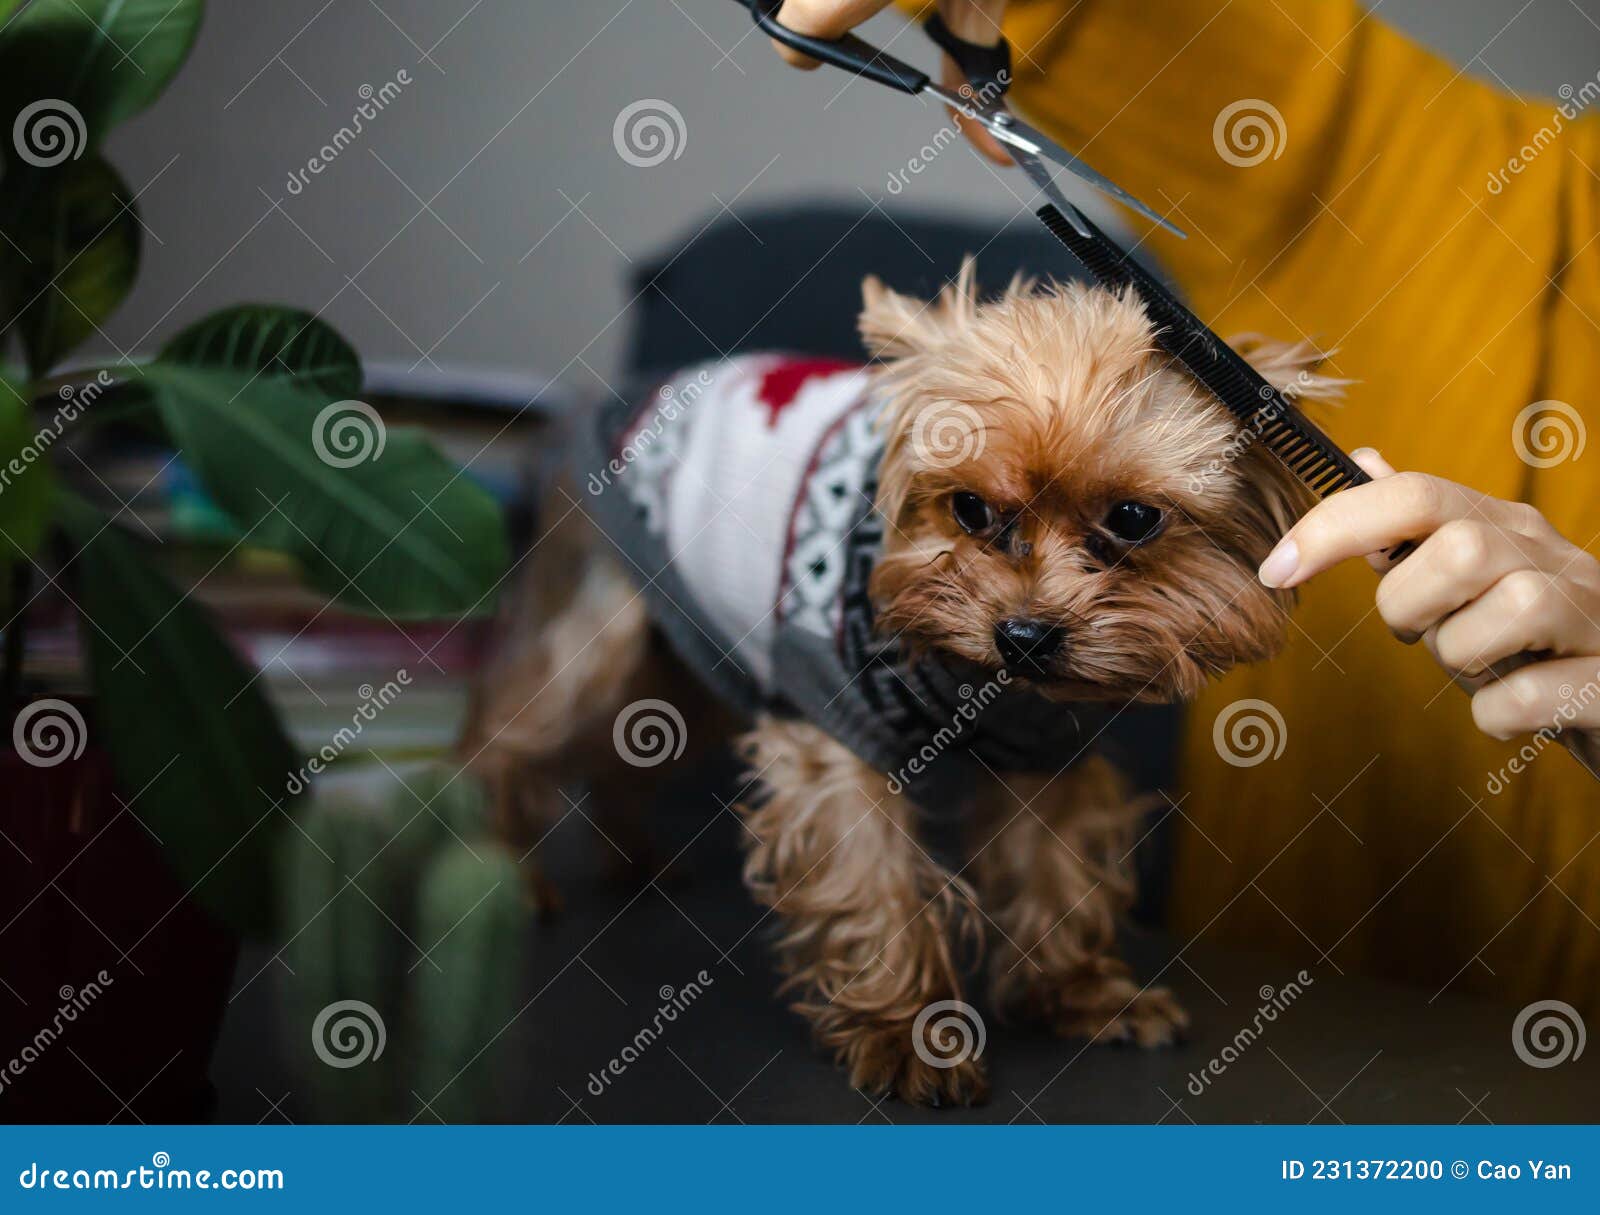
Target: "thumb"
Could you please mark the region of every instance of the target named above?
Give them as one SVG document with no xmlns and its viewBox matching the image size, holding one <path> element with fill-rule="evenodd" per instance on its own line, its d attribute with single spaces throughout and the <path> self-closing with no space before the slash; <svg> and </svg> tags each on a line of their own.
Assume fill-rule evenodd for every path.
<svg viewBox="0 0 1600 1215">
<path fill-rule="evenodd" d="M 958 129 L 982 155 L 997 165 L 1010 166 L 1013 161 L 1000 142 L 980 123 L 969 120 L 953 107 L 948 110 Z M 969 82 L 953 58 L 946 54 L 942 56 L 941 79 L 946 88 L 960 93 Z"/>
<path fill-rule="evenodd" d="M 1007 0 L 940 0 L 939 9 L 947 27 L 958 37 L 981 46 L 994 46 L 1002 39 L 1001 21 Z M 998 165 L 1008 166 L 1013 163 L 1002 144 L 978 123 L 968 121 L 952 108 L 951 113 L 958 128 L 982 155 Z M 941 82 L 948 88 L 959 91 L 968 83 L 965 76 L 952 58 L 947 54 L 941 57 Z"/>
<path fill-rule="evenodd" d="M 995 46 L 1001 36 L 1001 21 L 1007 0 L 940 0 L 939 11 L 949 29 L 960 38 L 985 46 Z"/>
</svg>

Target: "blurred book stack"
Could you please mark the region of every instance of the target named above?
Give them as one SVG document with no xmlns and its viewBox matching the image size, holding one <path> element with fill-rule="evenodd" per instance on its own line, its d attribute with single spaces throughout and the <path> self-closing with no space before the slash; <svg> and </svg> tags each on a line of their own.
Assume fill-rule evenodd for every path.
<svg viewBox="0 0 1600 1215">
<path fill-rule="evenodd" d="M 204 493 L 178 453 L 127 426 L 90 431 L 75 449 L 85 473 L 75 486 L 154 552 L 174 581 L 215 612 L 237 648 L 256 668 L 297 747 L 309 756 L 351 723 L 358 709 L 404 671 L 404 690 L 369 720 L 363 720 L 356 741 L 340 750 L 336 767 L 346 769 L 379 756 L 389 765 L 437 755 L 451 748 L 488 638 L 489 620 L 400 622 L 339 607 L 299 582 L 292 559 L 240 542 L 240 530 Z M 415 371 L 370 364 L 362 399 L 377 409 L 388 427 L 417 427 L 505 508 L 515 550 L 520 551 L 531 524 L 541 430 L 572 404 L 571 391 L 533 374 Z M 69 600 L 70 574 L 46 586 L 36 577 L 27 638 L 26 677 L 54 689 L 83 690 L 86 684 L 77 632 L 81 624 Z"/>
</svg>

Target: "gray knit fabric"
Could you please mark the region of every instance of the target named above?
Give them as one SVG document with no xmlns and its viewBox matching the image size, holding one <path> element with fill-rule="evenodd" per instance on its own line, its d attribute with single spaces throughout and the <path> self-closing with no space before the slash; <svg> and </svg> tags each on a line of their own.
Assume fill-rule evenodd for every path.
<svg viewBox="0 0 1600 1215">
<path fill-rule="evenodd" d="M 821 613 L 793 586 L 776 607 L 771 676 L 765 686 L 737 662 L 732 638 L 720 636 L 658 533 L 646 526 L 644 506 L 625 490 L 630 469 L 618 461 L 619 446 L 643 407 L 610 401 L 576 419 L 578 471 L 589 492 L 584 506 L 618 547 L 644 591 L 652 617 L 683 661 L 722 698 L 743 713 L 800 716 L 814 723 L 886 777 L 886 792 L 904 792 L 920 805 L 933 811 L 958 808 L 985 773 L 1061 771 L 1084 755 L 1106 720 L 1102 705 L 1061 706 L 1009 681 L 1009 677 L 951 658 L 910 659 L 892 639 L 878 636 L 866 584 L 882 543 L 883 523 L 872 506 L 880 445 L 873 423 L 877 405 L 864 396 L 854 416 L 827 441 L 871 444 L 866 460 L 828 461 L 826 449 L 813 461 L 819 472 L 842 479 L 828 490 L 858 505 L 827 559 L 847 562 L 831 612 Z M 818 626 L 818 619 L 833 619 L 830 630 Z"/>
</svg>

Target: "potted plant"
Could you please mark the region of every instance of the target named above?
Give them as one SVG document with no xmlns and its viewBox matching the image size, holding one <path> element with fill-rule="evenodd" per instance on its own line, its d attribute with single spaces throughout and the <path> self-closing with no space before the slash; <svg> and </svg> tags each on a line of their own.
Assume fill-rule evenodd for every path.
<svg viewBox="0 0 1600 1215">
<path fill-rule="evenodd" d="M 190 52 L 204 12 L 201 0 L 0 0 L 0 435 L 0 609 L 6 750 L 0 766 L 0 1008 L 0 1118 L 191 1118 L 204 1115 L 205 1068 L 231 974 L 236 935 L 273 932 L 278 848 L 301 808 L 290 775 L 302 766 L 258 679 L 197 600 L 150 559 L 153 546 L 92 502 L 96 469 L 62 455 L 86 428 L 130 424 L 167 441 L 247 545 L 290 557 L 306 583 L 339 607 L 401 620 L 486 613 L 505 568 L 507 547 L 499 506 L 417 432 L 392 431 L 359 399 L 363 373 L 351 344 L 309 312 L 269 305 L 236 306 L 200 320 L 166 339 L 152 358 L 60 371 L 66 359 L 120 304 L 136 278 L 143 236 L 135 194 L 99 150 L 107 132 L 157 99 Z M 88 692 L 74 696 L 24 679 L 25 629 L 42 592 L 69 602 L 85 652 Z"/>
</svg>

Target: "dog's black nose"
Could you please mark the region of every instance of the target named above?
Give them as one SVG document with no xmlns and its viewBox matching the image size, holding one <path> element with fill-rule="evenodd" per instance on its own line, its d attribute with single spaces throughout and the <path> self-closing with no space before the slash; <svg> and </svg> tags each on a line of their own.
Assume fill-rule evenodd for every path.
<svg viewBox="0 0 1600 1215">
<path fill-rule="evenodd" d="M 1044 674 L 1048 662 L 1061 650 L 1066 632 L 1060 627 L 1029 618 L 1012 618 L 998 622 L 994 629 L 994 640 L 998 651 L 1007 668 Z"/>
</svg>

